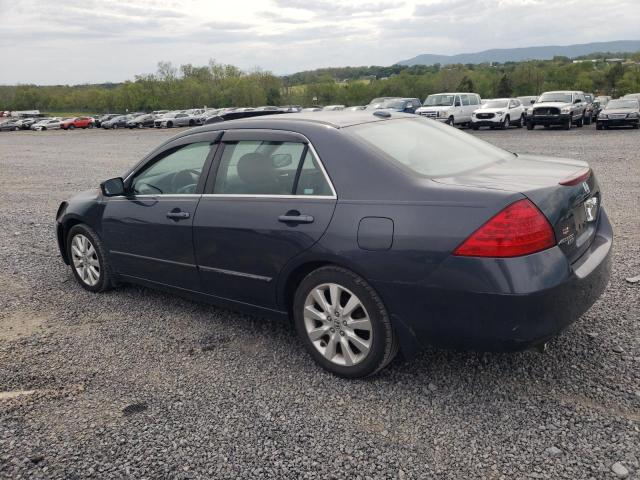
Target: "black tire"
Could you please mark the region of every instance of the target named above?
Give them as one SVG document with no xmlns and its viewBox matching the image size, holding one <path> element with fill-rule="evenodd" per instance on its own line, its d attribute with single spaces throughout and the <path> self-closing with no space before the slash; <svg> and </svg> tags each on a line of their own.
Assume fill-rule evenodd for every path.
<svg viewBox="0 0 640 480">
<path fill-rule="evenodd" d="M 535 128 L 535 124 L 533 122 L 529 121 L 528 123 L 527 121 L 527 127 L 526 125 L 527 130 L 533 130 Z"/>
<path fill-rule="evenodd" d="M 471 126 L 472 130 L 476 131 L 479 130 L 479 126 L 477 125 L 472 124 Z"/>
<path fill-rule="evenodd" d="M 119 128 L 118 124 L 113 124 L 112 127 L 112 129 L 117 129 Z"/>
<path fill-rule="evenodd" d="M 510 117 L 507 115 L 503 121 L 502 123 L 501 121 L 500 128 L 503 130 L 508 129 L 510 125 Z"/>
<path fill-rule="evenodd" d="M 572 122 L 570 118 L 569 120 L 565 121 L 563 125 L 563 129 L 566 130 L 570 130 L 572 125 Z"/>
<path fill-rule="evenodd" d="M 173 127 L 173 123 L 171 122 L 167 122 L 166 126 L 167 128 L 171 128 Z"/>
<path fill-rule="evenodd" d="M 526 116 L 522 115 L 521 116 L 518 123 L 516 125 L 517 128 L 523 128 L 525 124 L 525 117 Z"/>
<path fill-rule="evenodd" d="M 326 266 L 313 271 L 302 280 L 296 291 L 293 306 L 293 314 L 295 326 L 299 337 L 307 350 L 318 364 L 329 372 L 344 378 L 360 378 L 375 374 L 387 365 L 397 354 L 399 347 L 398 339 L 382 301 L 373 288 L 362 278 L 349 270 L 335 266 Z M 304 316 L 305 301 L 312 290 L 325 283 L 335 283 L 347 289 L 357 296 L 366 310 L 372 326 L 371 339 L 371 347 L 366 357 L 354 365 L 350 366 L 340 365 L 329 360 L 315 347 L 306 330 Z"/>
<path fill-rule="evenodd" d="M 87 128 L 92 129 L 94 128 L 94 123 L 89 123 Z"/>
<path fill-rule="evenodd" d="M 455 125 L 454 121 L 454 117 L 452 116 L 450 116 L 445 123 L 451 126 L 453 126 Z"/>
<path fill-rule="evenodd" d="M 189 122 L 189 126 L 192 127 L 196 124 L 195 123 L 194 120 L 190 120 Z"/>
<path fill-rule="evenodd" d="M 602 130 L 603 128 L 603 127 L 602 123 L 596 122 L 596 130 Z"/>
<path fill-rule="evenodd" d="M 640 129 L 640 125 L 639 123 L 635 123 L 634 125 L 633 123 L 633 129 Z"/>
<path fill-rule="evenodd" d="M 585 119 L 583 114 L 580 119 L 576 122 L 576 126 L 579 128 L 582 128 L 584 124 Z"/>
<path fill-rule="evenodd" d="M 67 127 L 69 130 L 74 130 L 76 128 L 75 125 L 72 124 Z"/>
<path fill-rule="evenodd" d="M 66 238 L 66 249 L 72 272 L 77 283 L 83 288 L 92 292 L 103 292 L 112 289 L 114 285 L 113 278 L 110 265 L 105 254 L 106 251 L 98 235 L 88 226 L 84 224 L 77 224 L 70 229 Z M 72 245 L 73 239 L 78 235 L 82 235 L 89 239 L 94 248 L 97 259 L 99 263 L 99 277 L 96 285 L 90 285 L 81 278 L 74 265 L 72 250 Z"/>
<path fill-rule="evenodd" d="M 588 115 L 590 116 L 585 116 L 584 119 L 584 125 L 591 125 L 592 121 L 592 114 Z"/>
</svg>

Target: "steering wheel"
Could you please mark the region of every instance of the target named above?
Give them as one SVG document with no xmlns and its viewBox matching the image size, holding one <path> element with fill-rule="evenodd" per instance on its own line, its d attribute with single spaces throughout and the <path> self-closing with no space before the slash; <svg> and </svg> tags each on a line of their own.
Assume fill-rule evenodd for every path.
<svg viewBox="0 0 640 480">
<path fill-rule="evenodd" d="M 200 176 L 201 172 L 196 169 L 189 169 L 176 172 L 173 176 L 171 180 L 171 184 L 175 187 L 177 185 L 182 185 L 174 190 L 178 194 L 190 194 L 195 193 L 197 186 L 198 180 Z"/>
</svg>

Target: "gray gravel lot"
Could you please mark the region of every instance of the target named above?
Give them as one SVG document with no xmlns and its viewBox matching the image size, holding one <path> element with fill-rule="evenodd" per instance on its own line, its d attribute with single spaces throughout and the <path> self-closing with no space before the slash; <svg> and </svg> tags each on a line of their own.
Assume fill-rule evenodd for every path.
<svg viewBox="0 0 640 480">
<path fill-rule="evenodd" d="M 293 329 L 285 323 L 243 315 L 131 285 L 99 296 L 80 289 L 59 257 L 52 226 L 59 201 L 119 174 L 174 131 L 69 131 L 0 133 L 0 393 L 0 478 L 424 478 L 463 479 L 540 478 L 561 479 L 640 478 L 640 286 L 624 279 L 640 274 L 640 132 L 627 130 L 597 132 L 593 126 L 567 132 L 538 130 L 482 131 L 473 134 L 512 151 L 565 156 L 589 161 L 599 177 L 616 236 L 612 281 L 605 294 L 583 318 L 552 343 L 548 353 L 484 354 L 427 349 L 409 362 L 399 358 L 376 377 L 362 381 L 344 381 L 319 370 L 297 342 Z M 16 391 L 32 392 L 8 399 Z"/>
</svg>

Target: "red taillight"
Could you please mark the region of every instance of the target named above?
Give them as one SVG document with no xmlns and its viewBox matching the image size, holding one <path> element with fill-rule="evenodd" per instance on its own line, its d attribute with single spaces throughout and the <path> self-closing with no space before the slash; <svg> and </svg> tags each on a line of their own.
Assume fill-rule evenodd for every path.
<svg viewBox="0 0 640 480">
<path fill-rule="evenodd" d="M 454 251 L 454 255 L 461 256 L 496 257 L 512 257 L 530 254 L 552 247 L 556 244 L 553 230 L 547 219 L 529 199 L 522 199 L 510 205 L 492 218 L 477 230 Z"/>
<path fill-rule="evenodd" d="M 568 178 L 559 182 L 560 185 L 567 186 L 573 186 L 588 180 L 591 175 L 591 169 L 587 167 L 587 168 L 581 170 L 575 174 Z"/>
</svg>

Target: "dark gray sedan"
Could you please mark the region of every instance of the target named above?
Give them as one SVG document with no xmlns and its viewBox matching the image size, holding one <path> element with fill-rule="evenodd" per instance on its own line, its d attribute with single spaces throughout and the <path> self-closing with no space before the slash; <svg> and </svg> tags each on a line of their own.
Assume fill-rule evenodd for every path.
<svg viewBox="0 0 640 480">
<path fill-rule="evenodd" d="M 610 127 L 627 126 L 637 129 L 640 128 L 640 104 L 638 100 L 634 99 L 628 99 L 624 98 L 609 101 L 604 109 L 598 115 L 596 122 L 596 127 L 599 131 Z"/>
<path fill-rule="evenodd" d="M 103 182 L 101 188 L 84 192 L 61 204 L 57 213 L 57 237 L 62 257 L 83 289 L 100 293 L 125 281 L 160 288 L 221 305 L 258 314 L 292 319 L 301 341 L 321 367 L 346 378 L 371 375 L 389 363 L 400 349 L 407 356 L 426 343 L 447 347 L 492 350 L 516 350 L 542 345 L 581 316 L 598 299 L 609 279 L 612 229 L 601 203 L 601 191 L 594 172 L 582 161 L 516 155 L 435 121 L 401 113 L 363 111 L 288 114 L 231 121 L 191 129 L 163 143 L 122 176 Z"/>
</svg>

